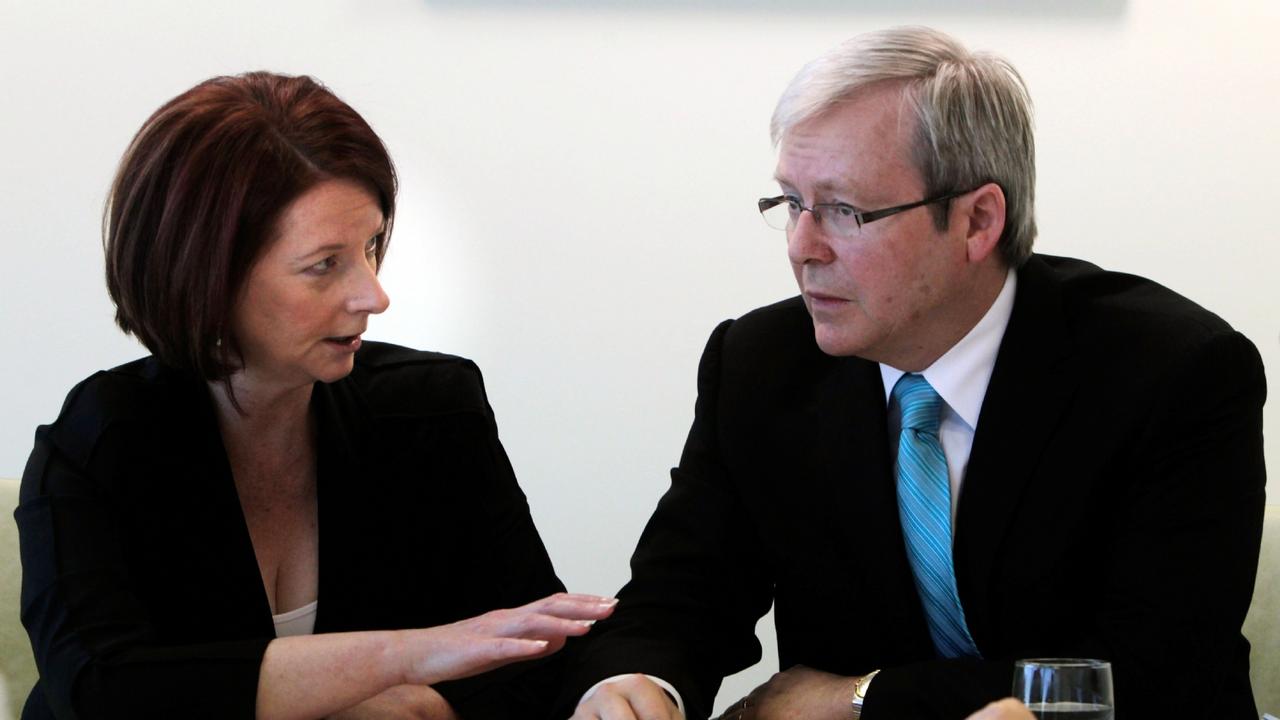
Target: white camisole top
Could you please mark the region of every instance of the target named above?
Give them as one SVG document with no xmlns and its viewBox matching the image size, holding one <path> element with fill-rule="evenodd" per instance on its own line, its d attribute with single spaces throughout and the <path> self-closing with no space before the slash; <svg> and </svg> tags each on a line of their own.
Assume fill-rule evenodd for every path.
<svg viewBox="0 0 1280 720">
<path fill-rule="evenodd" d="M 273 615 L 273 620 L 277 637 L 287 637 L 313 634 L 318 604 L 318 599 L 286 613 Z"/>
</svg>

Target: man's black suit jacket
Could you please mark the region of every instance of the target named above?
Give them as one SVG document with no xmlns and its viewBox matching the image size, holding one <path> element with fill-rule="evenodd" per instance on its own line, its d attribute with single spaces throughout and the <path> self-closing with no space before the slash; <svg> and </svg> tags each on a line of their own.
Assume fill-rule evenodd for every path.
<svg viewBox="0 0 1280 720">
<path fill-rule="evenodd" d="M 72 390 L 56 423 L 39 428 L 16 511 L 23 565 L 22 611 L 41 676 L 26 705 L 22 718 L 253 718 L 262 655 L 276 632 L 205 382 L 146 358 L 91 377 Z M 562 591 L 501 444 L 477 367 L 462 358 L 367 342 L 357 354 L 353 373 L 333 384 L 315 384 L 312 401 L 318 429 L 319 601 L 315 629 L 317 633 L 435 626 Z M 518 664 L 472 679 L 437 686 L 465 719 L 541 717 L 555 698 L 563 663 Z"/>
<path fill-rule="evenodd" d="M 1256 718 L 1248 676 L 1249 645 L 1239 632 L 1251 598 L 1260 542 L 1265 480 L 1261 419 L 1266 384 L 1256 348 L 1221 319 L 1155 283 L 1069 259 L 1035 256 L 1019 270 L 1015 304 L 983 404 L 959 503 L 953 546 L 958 589 L 982 661 L 939 660 L 933 650 L 901 538 L 882 381 L 876 362 L 824 355 L 815 344 L 812 322 L 799 298 L 763 308 L 715 329 L 700 364 L 695 420 L 671 484 L 639 541 L 618 610 L 580 646 L 563 704 L 569 708 L 595 680 L 630 671 L 664 677 L 681 692 L 691 718 L 707 717 L 721 678 L 758 661 L 755 621 L 774 605 L 781 668 L 801 664 L 848 676 L 880 669 L 864 707 L 864 719 L 961 718 L 987 701 L 1010 694 L 1014 659 L 1036 657 L 1093 657 L 1113 662 L 1118 718 L 1171 717 Z"/>
</svg>

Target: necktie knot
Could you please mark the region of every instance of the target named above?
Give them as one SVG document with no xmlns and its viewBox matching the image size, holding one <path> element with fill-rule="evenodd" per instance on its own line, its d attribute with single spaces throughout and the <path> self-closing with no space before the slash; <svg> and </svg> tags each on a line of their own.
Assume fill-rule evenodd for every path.
<svg viewBox="0 0 1280 720">
<path fill-rule="evenodd" d="M 937 434 L 940 422 L 941 398 L 924 377 L 918 374 L 904 374 L 896 384 L 892 392 L 892 397 L 897 400 L 901 413 L 901 428 Z"/>
</svg>

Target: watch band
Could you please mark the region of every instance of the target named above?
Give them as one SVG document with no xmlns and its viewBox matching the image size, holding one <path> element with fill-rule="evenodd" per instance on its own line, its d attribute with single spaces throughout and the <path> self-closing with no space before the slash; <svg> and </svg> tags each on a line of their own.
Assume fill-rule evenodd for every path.
<svg viewBox="0 0 1280 720">
<path fill-rule="evenodd" d="M 852 720 L 860 720 L 862 714 L 863 704 L 869 687 L 872 680 L 881 670 L 877 669 L 859 678 L 855 684 L 854 693 L 851 703 L 852 711 Z"/>
</svg>

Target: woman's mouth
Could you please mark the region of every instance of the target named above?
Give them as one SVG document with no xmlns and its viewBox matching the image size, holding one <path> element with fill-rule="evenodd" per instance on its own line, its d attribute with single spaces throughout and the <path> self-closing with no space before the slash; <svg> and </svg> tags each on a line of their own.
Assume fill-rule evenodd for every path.
<svg viewBox="0 0 1280 720">
<path fill-rule="evenodd" d="M 357 334 L 348 336 L 326 338 L 325 341 L 339 349 L 350 352 L 353 352 L 359 348 L 361 344 L 361 336 Z"/>
</svg>

